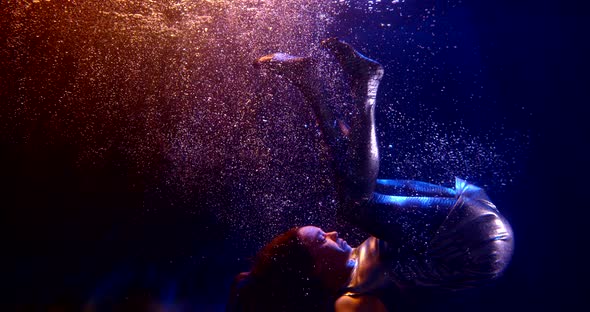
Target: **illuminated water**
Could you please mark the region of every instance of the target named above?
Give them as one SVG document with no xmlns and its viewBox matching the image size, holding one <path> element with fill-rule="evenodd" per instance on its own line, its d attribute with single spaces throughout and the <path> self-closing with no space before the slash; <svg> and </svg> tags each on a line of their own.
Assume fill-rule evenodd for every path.
<svg viewBox="0 0 590 312">
<path fill-rule="evenodd" d="M 125 288 L 140 285 L 137 297 L 164 305 L 191 301 L 193 294 L 203 303 L 219 304 L 231 276 L 248 267 L 247 259 L 267 240 L 293 225 L 315 224 L 328 229 L 337 228 L 358 242 L 364 234 L 336 223 L 334 191 L 328 157 L 312 115 L 297 91 L 281 77 L 263 76 L 250 65 L 255 58 L 275 51 L 322 58 L 321 71 L 337 91 L 345 88 L 341 73 L 318 43 L 329 36 L 339 36 L 384 65 L 386 72 L 378 99 L 378 121 L 383 177 L 417 179 L 451 186 L 455 176 L 471 180 L 499 194 L 519 176 L 530 133 L 512 129 L 510 123 L 532 116 L 526 102 L 514 115 L 504 114 L 491 73 L 462 1 L 326 1 L 299 0 L 53 1 L 5 1 L 1 12 L 0 83 L 0 138 L 6 151 L 5 171 L 15 181 L 5 186 L 15 210 L 11 217 L 20 239 L 44 251 L 24 253 L 44 264 L 35 270 L 26 265 L 14 275 L 40 274 L 41 286 L 31 292 L 42 304 L 59 305 L 60 300 L 94 306 L 125 293 Z M 55 280 L 60 280 L 57 290 L 46 291 Z M 56 273 L 48 273 L 54 263 L 61 263 Z"/>
</svg>

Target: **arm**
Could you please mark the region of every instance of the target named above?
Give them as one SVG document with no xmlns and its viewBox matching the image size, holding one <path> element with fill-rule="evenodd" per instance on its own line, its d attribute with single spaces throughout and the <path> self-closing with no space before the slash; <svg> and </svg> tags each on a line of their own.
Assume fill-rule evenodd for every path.
<svg viewBox="0 0 590 312">
<path fill-rule="evenodd" d="M 388 311 L 385 306 L 377 297 L 368 295 L 364 295 L 357 297 L 345 296 L 341 296 L 335 303 L 334 307 L 336 312 L 386 312 Z"/>
</svg>

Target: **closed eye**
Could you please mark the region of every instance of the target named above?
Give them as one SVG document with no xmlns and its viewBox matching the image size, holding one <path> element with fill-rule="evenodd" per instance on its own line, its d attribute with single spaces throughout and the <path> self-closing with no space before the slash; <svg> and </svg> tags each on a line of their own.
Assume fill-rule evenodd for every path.
<svg viewBox="0 0 590 312">
<path fill-rule="evenodd" d="M 320 232 L 318 234 L 318 243 L 322 244 L 326 242 L 327 240 L 327 236 L 324 234 Z"/>
</svg>

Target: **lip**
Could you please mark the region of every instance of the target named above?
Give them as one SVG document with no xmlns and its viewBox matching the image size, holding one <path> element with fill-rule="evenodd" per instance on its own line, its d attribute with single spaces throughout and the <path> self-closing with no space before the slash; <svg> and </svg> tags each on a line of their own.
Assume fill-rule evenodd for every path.
<svg viewBox="0 0 590 312">
<path fill-rule="evenodd" d="M 350 248 L 346 241 L 342 239 L 339 239 L 339 247 L 340 245 L 341 249 L 346 250 L 349 248 Z"/>
</svg>

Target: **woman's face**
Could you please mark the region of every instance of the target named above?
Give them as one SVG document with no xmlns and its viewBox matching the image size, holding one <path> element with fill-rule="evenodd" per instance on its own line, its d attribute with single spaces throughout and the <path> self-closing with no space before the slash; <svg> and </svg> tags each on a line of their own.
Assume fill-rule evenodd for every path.
<svg viewBox="0 0 590 312">
<path fill-rule="evenodd" d="M 352 249 L 345 240 L 339 238 L 337 232 L 331 232 L 327 233 L 315 226 L 306 226 L 299 229 L 298 234 L 300 238 L 308 248 L 314 260 L 316 273 L 328 284 L 339 284 L 338 287 L 347 281 L 353 267 L 353 263 L 348 263 Z"/>
</svg>

